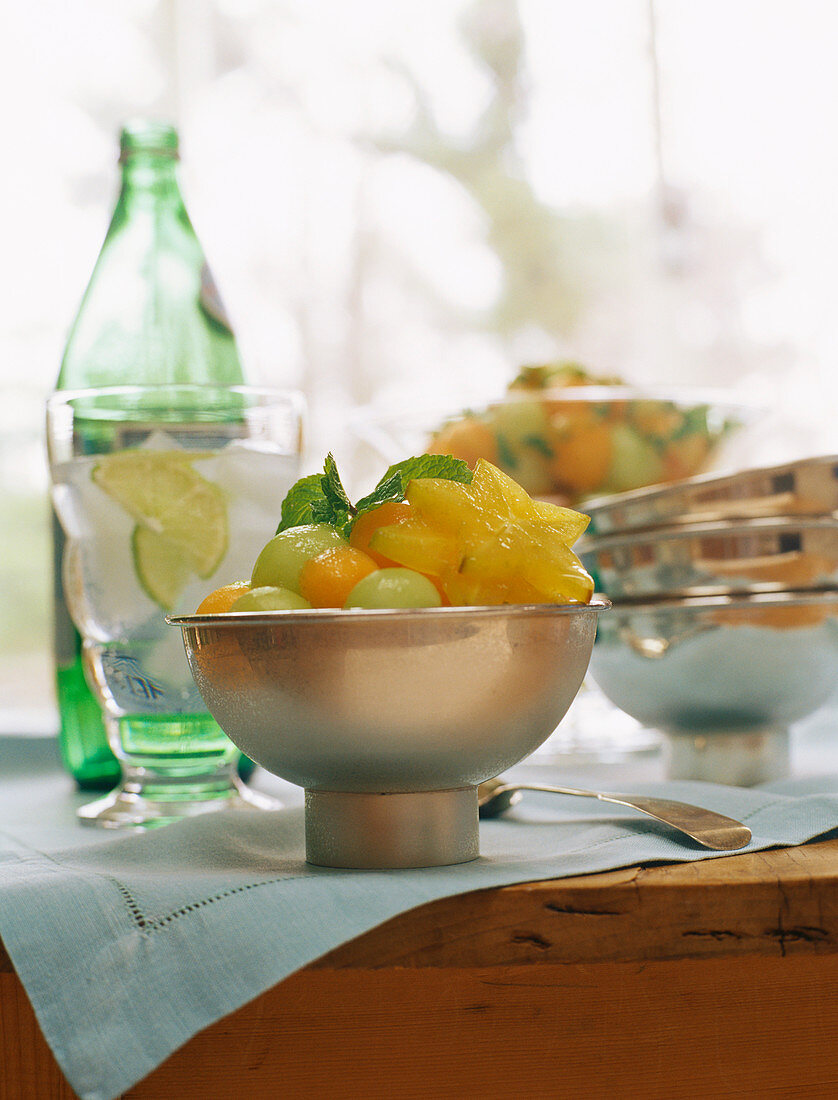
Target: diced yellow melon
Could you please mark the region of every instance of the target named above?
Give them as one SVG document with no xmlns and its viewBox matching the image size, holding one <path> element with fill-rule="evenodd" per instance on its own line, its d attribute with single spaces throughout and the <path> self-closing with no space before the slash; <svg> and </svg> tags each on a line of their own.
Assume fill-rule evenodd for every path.
<svg viewBox="0 0 838 1100">
<path fill-rule="evenodd" d="M 369 544 L 371 550 L 404 566 L 422 573 L 439 576 L 447 570 L 456 569 L 461 558 L 457 542 L 453 537 L 431 527 L 420 519 L 408 519 L 400 523 L 381 527 L 371 537 Z"/>
</svg>

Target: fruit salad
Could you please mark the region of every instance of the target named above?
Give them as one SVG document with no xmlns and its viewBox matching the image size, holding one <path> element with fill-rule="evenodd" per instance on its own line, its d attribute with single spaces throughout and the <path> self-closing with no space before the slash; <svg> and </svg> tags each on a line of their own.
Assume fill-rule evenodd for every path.
<svg viewBox="0 0 838 1100">
<path fill-rule="evenodd" d="M 249 580 L 236 580 L 210 593 L 197 608 L 199 614 L 327 608 L 344 610 L 506 604 L 588 604 L 595 585 L 571 547 L 587 526 L 588 517 L 569 508 L 533 499 L 517 483 L 490 462 L 478 457 L 472 469 L 465 461 L 448 456 L 422 455 L 391 466 L 373 491 L 353 505 L 344 489 L 334 460 L 330 454 L 322 472 L 299 480 L 286 495 L 277 532 L 260 551 Z"/>
<path fill-rule="evenodd" d="M 571 505 L 593 495 L 623 491 L 694 475 L 705 470 L 720 442 L 736 425 L 734 418 L 719 418 L 714 405 L 638 394 L 617 377 L 594 375 L 578 363 L 566 362 L 524 367 L 508 387 L 507 399 L 478 412 L 467 412 L 450 420 L 433 433 L 426 450 L 461 458 L 472 466 L 480 457 L 499 466 L 533 495 L 558 497 Z"/>
</svg>

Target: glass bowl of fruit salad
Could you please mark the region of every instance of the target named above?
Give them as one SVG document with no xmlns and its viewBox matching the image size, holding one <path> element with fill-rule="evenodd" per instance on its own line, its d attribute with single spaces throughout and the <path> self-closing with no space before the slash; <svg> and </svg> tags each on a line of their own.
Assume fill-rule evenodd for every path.
<svg viewBox="0 0 838 1100">
<path fill-rule="evenodd" d="M 306 858 L 316 865 L 351 867 L 412 867 L 459 863 L 478 856 L 477 785 L 532 753 L 555 730 L 582 684 L 593 647 L 598 614 L 610 605 L 593 597 L 593 582 L 571 548 L 587 521 L 573 510 L 535 501 L 496 467 L 480 461 L 473 472 L 462 462 L 423 455 L 392 466 L 369 496 L 352 505 L 330 457 L 323 473 L 300 480 L 285 498 L 278 533 L 265 543 L 248 580 L 235 580 L 209 594 L 194 614 L 168 620 L 181 629 L 191 670 L 208 709 L 239 748 L 269 771 L 306 789 Z"/>
<path fill-rule="evenodd" d="M 472 465 L 479 457 L 509 473 L 530 495 L 576 505 L 588 498 L 674 481 L 704 472 L 720 462 L 725 444 L 752 418 L 752 409 L 725 392 L 693 387 L 638 387 L 625 384 L 619 378 L 595 375 L 577 363 L 560 363 L 523 367 L 500 400 L 454 414 L 435 411 L 394 413 L 370 408 L 359 411 L 353 423 L 358 437 L 390 462 L 400 455 L 420 450 L 457 457 Z"/>
</svg>

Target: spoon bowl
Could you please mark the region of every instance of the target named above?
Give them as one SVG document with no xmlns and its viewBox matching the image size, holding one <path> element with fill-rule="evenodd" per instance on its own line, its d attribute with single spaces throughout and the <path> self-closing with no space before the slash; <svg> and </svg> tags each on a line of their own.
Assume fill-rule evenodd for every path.
<svg viewBox="0 0 838 1100">
<path fill-rule="evenodd" d="M 535 791 L 591 798 L 632 808 L 676 829 L 708 849 L 722 851 L 734 851 L 745 847 L 751 840 L 751 831 L 740 822 L 704 808 L 668 799 L 612 793 L 602 793 L 582 789 L 543 785 L 510 783 L 498 777 L 485 782 L 478 787 L 478 805 L 481 819 L 500 816 L 520 800 L 522 791 Z"/>
</svg>

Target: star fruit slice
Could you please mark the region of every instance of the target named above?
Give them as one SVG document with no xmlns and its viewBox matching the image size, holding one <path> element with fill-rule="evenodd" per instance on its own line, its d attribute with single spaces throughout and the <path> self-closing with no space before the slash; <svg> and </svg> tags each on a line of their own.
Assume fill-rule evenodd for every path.
<svg viewBox="0 0 838 1100">
<path fill-rule="evenodd" d="M 533 500 L 522 487 L 502 471 L 488 462 L 478 460 L 470 488 L 486 513 L 496 516 L 503 526 L 510 521 L 520 521 L 527 520 L 554 528 L 562 537 L 567 546 L 571 546 L 588 527 L 589 517 L 580 512 L 544 501 Z"/>
<path fill-rule="evenodd" d="M 445 537 L 429 555 L 421 558 L 421 570 L 441 577 L 444 589 L 453 604 L 561 602 L 589 602 L 594 584 L 570 546 L 587 526 L 588 517 L 572 510 L 531 499 L 518 484 L 487 461 L 478 460 L 471 485 L 439 479 L 415 479 L 407 486 L 406 497 L 416 516 L 409 527 L 400 523 L 401 530 L 381 528 L 378 549 L 403 562 L 411 536 L 426 549 L 434 542 L 426 532 L 435 530 Z"/>
<path fill-rule="evenodd" d="M 508 524 L 503 531 L 465 557 L 460 569 L 463 576 L 477 579 L 485 585 L 510 584 L 512 579 L 523 581 L 542 597 L 530 602 L 589 602 L 594 590 L 593 580 L 584 568 L 575 553 L 549 529 L 525 521 Z"/>
</svg>

